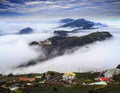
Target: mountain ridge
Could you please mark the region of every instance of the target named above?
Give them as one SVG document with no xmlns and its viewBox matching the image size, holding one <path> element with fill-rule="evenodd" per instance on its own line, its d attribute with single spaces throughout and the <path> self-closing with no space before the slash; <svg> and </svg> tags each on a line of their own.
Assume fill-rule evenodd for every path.
<svg viewBox="0 0 120 93">
<path fill-rule="evenodd" d="M 41 47 L 42 51 L 43 50 L 46 57 L 38 57 L 38 59 L 32 60 L 30 61 L 26 64 L 22 64 L 18 66 L 18 68 L 21 67 L 25 67 L 34 65 L 38 63 L 39 62 L 43 62 L 49 59 L 62 55 L 64 55 L 64 52 L 67 50 L 69 50 L 71 53 L 75 51 L 76 50 L 72 50 L 73 48 L 80 47 L 85 45 L 90 44 L 97 41 L 103 41 L 107 39 L 107 38 L 111 38 L 113 36 L 108 32 L 94 32 L 87 35 L 78 37 L 73 36 L 75 37 L 66 37 L 56 36 L 48 39 L 44 41 L 38 41 L 40 42 L 34 41 L 29 44 L 31 46 L 37 46 Z"/>
</svg>

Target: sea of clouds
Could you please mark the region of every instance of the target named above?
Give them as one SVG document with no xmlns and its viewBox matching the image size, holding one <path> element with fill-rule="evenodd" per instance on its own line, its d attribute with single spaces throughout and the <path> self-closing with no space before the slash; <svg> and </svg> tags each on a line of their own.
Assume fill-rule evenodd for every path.
<svg viewBox="0 0 120 93">
<path fill-rule="evenodd" d="M 15 68 L 18 66 L 23 63 L 27 63 L 29 61 L 38 57 L 39 56 L 44 55 L 44 52 L 41 50 L 37 51 L 32 47 L 28 46 L 31 41 L 41 41 L 45 40 L 50 37 L 52 37 L 54 36 L 53 32 L 59 24 L 58 23 L 54 23 L 32 22 L 12 22 L 8 24 L 7 22 L 0 22 L 0 35 L 1 33 L 0 40 L 0 73 L 4 74 L 15 73 L 13 74 L 33 73 L 40 73 L 45 72 L 49 70 L 62 72 L 69 71 L 76 71 L 74 72 L 82 71 L 80 72 L 89 71 L 99 71 L 104 70 L 115 67 L 119 64 L 120 64 L 120 54 L 119 50 L 120 44 L 120 29 L 118 28 L 111 28 L 109 27 L 98 29 L 82 31 L 78 33 L 73 34 L 69 34 L 69 36 L 80 36 L 85 35 L 92 32 L 97 31 L 108 31 L 113 34 L 113 37 L 110 39 L 100 42 L 96 42 L 92 44 L 87 45 L 83 47 L 81 47 L 77 50 L 70 54 L 69 54 L 66 50 L 64 55 L 60 56 L 54 58 L 41 63 L 39 63 L 33 66 L 22 68 Z M 22 35 L 14 34 L 20 31 L 22 29 L 27 27 L 30 27 L 34 29 L 34 32 L 31 34 L 26 35 Z M 69 30 L 71 30 L 70 27 Z"/>
</svg>

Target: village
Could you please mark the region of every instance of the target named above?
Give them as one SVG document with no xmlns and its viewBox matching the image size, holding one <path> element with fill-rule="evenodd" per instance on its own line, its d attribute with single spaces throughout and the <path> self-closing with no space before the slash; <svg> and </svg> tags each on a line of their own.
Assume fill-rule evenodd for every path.
<svg viewBox="0 0 120 93">
<path fill-rule="evenodd" d="M 73 91 L 69 92 L 70 93 L 75 93 L 73 92 L 80 93 L 100 93 L 102 92 L 97 92 L 94 90 L 106 88 L 110 86 L 120 86 L 120 65 L 119 65 L 115 68 L 113 68 L 105 71 L 99 72 L 93 72 L 93 71 L 81 73 L 70 72 L 68 71 L 64 73 L 60 73 L 52 71 L 49 71 L 45 73 L 40 74 L 38 73 L 25 74 L 17 75 L 13 75 L 12 73 L 8 75 L 4 75 L 0 74 L 0 93 L 68 93 L 67 88 L 68 89 Z M 114 92 L 109 92 L 111 93 L 115 93 Z M 119 89 L 115 91 L 119 91 Z M 115 92 L 116 93 L 118 93 L 119 92 Z M 65 91 L 62 90 L 64 89 Z M 45 91 L 47 90 L 48 92 Z"/>
</svg>

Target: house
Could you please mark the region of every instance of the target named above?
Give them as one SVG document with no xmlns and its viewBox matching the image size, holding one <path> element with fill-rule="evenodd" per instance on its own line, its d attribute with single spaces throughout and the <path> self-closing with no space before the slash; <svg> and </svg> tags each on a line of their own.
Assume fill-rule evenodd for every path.
<svg viewBox="0 0 120 93">
<path fill-rule="evenodd" d="M 35 78 L 28 78 L 28 81 L 35 81 Z"/>
<path fill-rule="evenodd" d="M 75 79 L 76 74 L 72 72 L 66 72 L 65 74 L 64 72 L 63 79 L 64 81 L 68 80 L 72 80 L 71 81 Z"/>
<path fill-rule="evenodd" d="M 107 85 L 107 83 L 103 81 L 101 82 L 97 82 L 91 83 L 88 85 Z"/>
<path fill-rule="evenodd" d="M 118 68 L 115 68 L 111 69 L 105 72 L 104 75 L 106 77 L 110 78 L 116 75 L 120 74 L 120 69 Z"/>
<path fill-rule="evenodd" d="M 30 78 L 22 77 L 18 79 L 21 81 L 35 81 L 35 78 Z"/>
<path fill-rule="evenodd" d="M 107 77 L 103 77 L 99 79 L 102 83 L 104 81 L 107 82 L 112 82 L 113 80 Z"/>
</svg>

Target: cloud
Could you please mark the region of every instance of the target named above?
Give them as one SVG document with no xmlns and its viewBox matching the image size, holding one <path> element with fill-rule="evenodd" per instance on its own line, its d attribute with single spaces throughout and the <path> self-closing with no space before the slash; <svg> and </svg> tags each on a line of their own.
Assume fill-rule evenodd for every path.
<svg viewBox="0 0 120 93">
<path fill-rule="evenodd" d="M 40 2 L 36 1 L 32 1 L 30 2 L 26 2 L 26 5 L 30 5 L 41 4 L 43 2 L 38 1 Z"/>
<path fill-rule="evenodd" d="M 49 70 L 53 70 L 61 72 L 70 71 L 82 71 L 99 70 L 108 69 L 114 67 L 119 64 L 120 56 L 119 52 L 118 52 L 120 45 L 120 38 L 119 33 L 120 35 L 119 29 L 113 29 L 109 28 L 99 29 L 101 31 L 109 31 L 115 36 L 112 39 L 101 42 L 97 42 L 93 44 L 87 45 L 88 48 L 84 47 L 79 48 L 78 50 L 71 54 L 69 54 L 66 50 L 65 55 L 53 58 L 42 63 L 37 64 L 37 65 L 25 68 L 16 69 L 15 67 L 23 63 L 27 63 L 29 60 L 37 58 L 39 56 L 44 56 L 44 54 L 42 50 L 40 48 L 36 50 L 36 47 L 30 47 L 28 44 L 29 42 L 34 41 L 41 41 L 45 40 L 50 37 L 55 36 L 50 32 L 54 31 L 54 27 L 58 25 L 59 24 L 56 25 L 48 21 L 47 20 L 45 24 L 44 21 L 32 22 L 20 21 L 10 22 L 10 20 L 8 25 L 6 21 L 4 22 L 0 22 L 0 27 L 1 25 L 0 31 L 4 32 L 4 34 L 10 34 L 14 32 L 18 32 L 19 31 L 25 27 L 30 27 L 34 29 L 34 33 L 33 34 L 25 35 L 9 35 L 1 36 L 0 39 L 0 73 L 7 74 L 12 72 L 16 74 L 17 73 L 21 74 L 26 73 L 40 73 L 45 72 Z M 72 36 L 79 36 L 83 35 L 88 34 L 89 30 L 87 33 L 80 33 L 72 34 Z M 95 29 L 90 32 L 92 32 L 96 31 Z M 5 24 L 6 28 L 4 26 Z"/>
<path fill-rule="evenodd" d="M 48 70 L 53 71 L 57 71 L 61 72 L 72 71 L 76 72 L 81 71 L 81 72 L 90 71 L 100 71 L 108 69 L 115 67 L 119 64 L 120 57 L 120 53 L 118 52 L 120 45 L 120 41 L 119 43 L 120 37 L 120 36 L 116 34 L 114 34 L 114 38 L 101 42 L 97 42 L 93 44 L 87 45 L 88 48 L 84 47 L 79 48 L 78 50 L 71 54 L 67 53 L 65 55 L 54 58 L 46 61 L 42 63 L 37 64 L 37 65 L 25 68 L 13 70 L 11 71 L 15 74 L 22 73 L 42 73 L 48 71 Z M 21 71 L 22 69 L 22 72 Z"/>
<path fill-rule="evenodd" d="M 3 11 L 5 12 L 22 13 L 20 14 L 27 15 L 25 14 L 32 15 L 43 15 L 54 16 L 52 15 L 57 16 L 63 16 L 63 14 L 66 16 L 71 15 L 75 16 L 79 15 L 86 16 L 84 15 L 95 16 L 99 15 L 103 16 L 107 16 L 109 15 L 111 16 L 115 16 L 120 14 L 119 12 L 120 10 L 119 5 L 120 1 L 118 0 L 90 0 L 92 1 L 88 0 L 71 0 L 67 1 L 63 0 L 53 0 L 55 1 L 49 0 L 28 0 L 26 1 L 22 0 L 18 1 L 14 0 L 2 0 L 1 2 L 1 6 L 4 8 L 1 10 L 1 14 Z"/>
<path fill-rule="evenodd" d="M 8 23 L 10 24 L 6 24 L 9 22 L 4 22 L 0 22 L 0 27 L 1 25 L 0 32 L 1 33 L 5 34 L 4 36 L 0 36 L 0 73 L 2 73 L 7 74 L 8 72 L 9 71 L 15 68 L 19 65 L 23 63 L 27 63 L 29 61 L 33 59 L 35 59 L 39 56 L 44 56 L 43 51 L 42 52 L 41 48 L 34 47 L 30 47 L 29 44 L 30 42 L 35 41 L 41 41 L 46 40 L 46 39 L 51 37 L 55 35 L 54 34 L 48 31 L 51 31 L 52 27 L 54 27 L 54 24 L 51 23 L 51 25 L 46 24 L 42 22 L 43 24 L 36 22 L 35 23 L 31 22 L 10 22 Z M 30 27 L 34 29 L 34 33 L 26 35 L 19 35 L 13 34 L 19 31 L 25 27 Z M 38 51 L 39 49 L 39 53 Z"/>
<path fill-rule="evenodd" d="M 48 1 L 32 1 L 24 3 L 27 5 L 31 5 L 42 4 L 54 4 L 56 2 Z"/>
<path fill-rule="evenodd" d="M 27 45 L 29 44 L 21 40 L 19 41 L 18 41 L 14 43 L 8 42 L 10 43 L 4 44 L 6 43 L 0 43 L 1 47 L 0 48 L 1 53 L 0 51 L 0 57 L 1 57 L 0 62 L 1 66 L 0 64 L 0 73 L 5 73 L 7 68 L 7 70 L 8 70 L 17 66 L 22 63 L 24 63 L 28 61 L 37 57 L 39 55 Z M 8 39 L 9 39 L 9 37 L 5 38 Z"/>
</svg>

